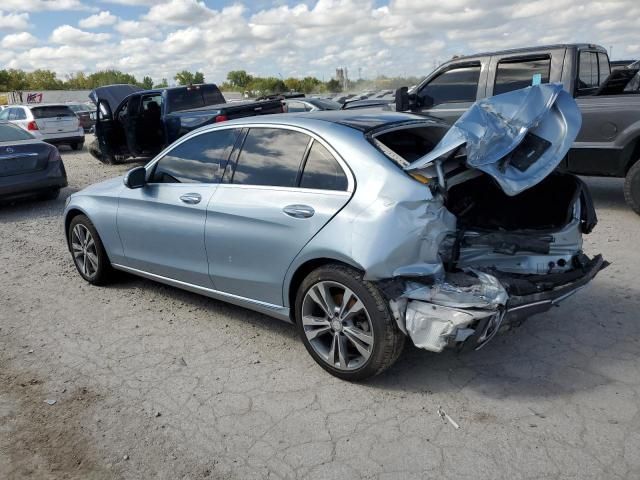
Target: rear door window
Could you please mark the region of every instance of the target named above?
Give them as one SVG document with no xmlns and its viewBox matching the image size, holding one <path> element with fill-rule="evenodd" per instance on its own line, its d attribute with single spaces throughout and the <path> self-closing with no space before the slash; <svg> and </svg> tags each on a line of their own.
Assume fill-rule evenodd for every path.
<svg viewBox="0 0 640 480">
<path fill-rule="evenodd" d="M 300 187 L 316 189 L 346 191 L 348 186 L 348 181 L 344 171 L 338 162 L 324 146 L 318 142 L 314 141 L 308 155 L 301 178 Z"/>
<path fill-rule="evenodd" d="M 223 172 L 234 144 L 240 131 L 236 129 L 227 129 L 209 132 L 195 136 L 181 143 L 171 150 L 157 162 L 150 183 L 218 183 Z"/>
<path fill-rule="evenodd" d="M 536 58 L 507 60 L 503 60 L 498 63 L 494 89 L 494 95 L 500 94 L 527 87 L 532 85 L 537 75 L 540 80 L 539 83 L 549 83 L 551 58 L 549 56 Z"/>
<path fill-rule="evenodd" d="M 291 130 L 271 128 L 250 128 L 237 161 L 237 165 L 231 182 L 236 184 L 287 187 L 296 187 L 299 170 L 304 155 L 311 138 L 305 134 Z"/>
<path fill-rule="evenodd" d="M 601 85 L 611 73 L 609 61 L 608 56 L 604 53 L 598 53 L 599 77 L 599 82 Z"/>
<path fill-rule="evenodd" d="M 476 101 L 480 72 L 480 64 L 469 66 L 454 68 L 444 72 L 432 80 L 420 90 L 419 95 L 421 98 L 430 97 L 433 99 L 433 105 L 437 105 L 447 103 L 472 102 Z"/>
<path fill-rule="evenodd" d="M 579 63 L 578 78 L 579 82 L 578 89 L 584 89 L 593 88 L 599 86 L 598 63 L 597 55 L 595 52 L 585 51 L 581 51 L 579 54 Z"/>
<path fill-rule="evenodd" d="M 67 106 L 42 106 L 40 107 L 32 107 L 31 111 L 35 119 L 55 118 L 62 117 L 74 117 L 75 113 Z"/>
</svg>

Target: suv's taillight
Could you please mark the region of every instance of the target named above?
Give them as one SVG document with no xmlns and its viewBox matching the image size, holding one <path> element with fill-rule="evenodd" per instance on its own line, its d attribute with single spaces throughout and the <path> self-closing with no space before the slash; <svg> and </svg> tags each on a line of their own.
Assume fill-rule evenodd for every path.
<svg viewBox="0 0 640 480">
<path fill-rule="evenodd" d="M 38 130 L 38 127 L 35 121 L 30 121 L 27 125 L 27 130 L 32 131 Z"/>
<path fill-rule="evenodd" d="M 228 119 L 227 115 L 217 115 L 214 120 L 215 123 L 227 121 Z"/>
</svg>

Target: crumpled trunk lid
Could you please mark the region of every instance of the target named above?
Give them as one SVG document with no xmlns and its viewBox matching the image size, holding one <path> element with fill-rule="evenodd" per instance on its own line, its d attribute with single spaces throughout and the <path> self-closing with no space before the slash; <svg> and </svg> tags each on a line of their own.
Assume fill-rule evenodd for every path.
<svg viewBox="0 0 640 480">
<path fill-rule="evenodd" d="M 432 151 L 407 166 L 404 170 L 416 172 L 432 171 L 434 166 L 441 173 L 440 166 L 461 149 L 465 148 L 466 166 L 471 169 L 479 170 L 493 177 L 507 195 L 514 196 L 537 184 L 554 171 L 569 150 L 581 127 L 581 114 L 575 100 L 563 89 L 561 84 L 542 84 L 514 91 L 478 101 L 454 124 Z"/>
</svg>

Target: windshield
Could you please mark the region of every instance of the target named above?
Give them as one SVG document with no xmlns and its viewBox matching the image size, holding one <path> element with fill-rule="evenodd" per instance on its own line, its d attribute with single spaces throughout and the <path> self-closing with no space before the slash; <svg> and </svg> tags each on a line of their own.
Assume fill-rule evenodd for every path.
<svg viewBox="0 0 640 480">
<path fill-rule="evenodd" d="M 34 138 L 31 134 L 24 130 L 12 124 L 8 123 L 0 123 L 0 142 L 8 142 L 24 140 L 29 140 Z"/>
<path fill-rule="evenodd" d="M 219 104 L 226 103 L 224 98 L 218 89 L 215 85 L 200 85 L 195 86 L 172 89 L 167 90 L 168 106 L 168 112 L 188 110 Z"/>
<path fill-rule="evenodd" d="M 75 115 L 73 111 L 69 107 L 65 105 L 61 105 L 57 106 L 48 106 L 34 107 L 30 109 L 35 119 L 55 118 L 60 117 L 74 117 Z"/>
</svg>

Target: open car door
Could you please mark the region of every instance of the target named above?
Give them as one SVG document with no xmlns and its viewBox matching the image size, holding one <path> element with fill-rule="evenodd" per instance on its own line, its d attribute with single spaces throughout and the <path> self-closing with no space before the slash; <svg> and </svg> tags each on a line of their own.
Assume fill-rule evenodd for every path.
<svg viewBox="0 0 640 480">
<path fill-rule="evenodd" d="M 132 85 L 111 85 L 97 88 L 89 94 L 89 98 L 96 104 L 97 110 L 95 132 L 99 151 L 90 150 L 92 154 L 105 163 L 114 163 L 118 155 L 126 154 L 129 150 L 125 133 L 125 127 L 121 122 L 120 114 L 124 108 L 120 108 L 123 101 L 131 94 L 143 89 Z"/>
</svg>

